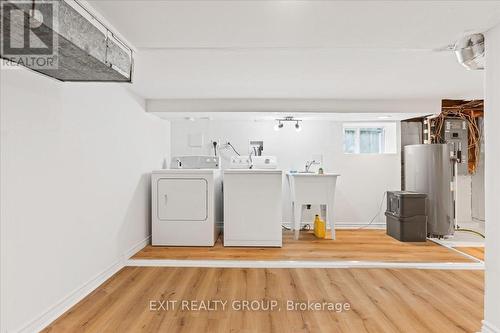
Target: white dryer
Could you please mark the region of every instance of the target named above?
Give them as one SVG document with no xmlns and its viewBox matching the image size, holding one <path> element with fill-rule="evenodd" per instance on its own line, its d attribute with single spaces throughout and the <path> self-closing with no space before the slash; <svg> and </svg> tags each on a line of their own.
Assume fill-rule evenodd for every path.
<svg viewBox="0 0 500 333">
<path fill-rule="evenodd" d="M 152 171 L 152 246 L 213 246 L 218 238 L 222 224 L 222 189 L 221 172 L 219 167 L 218 158 L 207 156 L 196 156 L 200 163 L 189 165 L 190 169 L 183 169 L 181 165 L 187 165 L 182 160 L 186 158 L 192 161 L 193 157 L 173 157 L 173 166 L 179 169 L 167 169 Z M 194 168 L 198 166 L 203 168 Z"/>
</svg>

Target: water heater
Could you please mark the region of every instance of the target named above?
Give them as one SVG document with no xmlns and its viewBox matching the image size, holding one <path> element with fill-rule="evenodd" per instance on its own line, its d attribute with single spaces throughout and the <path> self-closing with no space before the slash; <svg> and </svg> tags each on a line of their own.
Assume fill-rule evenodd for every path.
<svg viewBox="0 0 500 333">
<path fill-rule="evenodd" d="M 404 147 L 404 158 L 405 190 L 423 193 L 427 194 L 428 200 L 427 210 L 428 208 L 427 232 L 432 237 L 442 237 L 454 234 L 454 219 L 453 200 L 452 183 L 453 167 L 450 155 L 449 144 L 419 144 L 417 145 L 409 145 Z"/>
</svg>

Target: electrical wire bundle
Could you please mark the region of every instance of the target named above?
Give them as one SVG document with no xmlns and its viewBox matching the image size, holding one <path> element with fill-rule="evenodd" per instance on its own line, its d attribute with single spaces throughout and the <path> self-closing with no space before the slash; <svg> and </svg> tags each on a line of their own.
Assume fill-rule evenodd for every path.
<svg viewBox="0 0 500 333">
<path fill-rule="evenodd" d="M 480 158 L 480 147 L 483 134 L 478 122 L 478 117 L 475 112 L 475 111 L 480 109 L 482 112 L 483 102 L 481 99 L 476 101 L 471 101 L 462 105 L 452 106 L 443 106 L 442 111 L 439 115 L 430 121 L 433 121 L 434 133 L 431 137 L 432 143 L 445 143 L 442 135 L 443 133 L 443 128 L 446 118 L 450 118 L 461 119 L 467 122 L 468 128 L 468 154 L 469 158 L 468 163 L 468 169 L 470 174 L 475 174 Z"/>
</svg>

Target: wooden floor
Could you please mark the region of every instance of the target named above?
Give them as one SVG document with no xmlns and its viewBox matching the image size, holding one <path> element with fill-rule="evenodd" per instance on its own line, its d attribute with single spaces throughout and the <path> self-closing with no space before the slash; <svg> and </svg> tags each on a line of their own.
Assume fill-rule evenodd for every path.
<svg viewBox="0 0 500 333">
<path fill-rule="evenodd" d="M 483 283 L 484 275 L 483 271 L 366 269 L 270 269 L 128 267 L 122 270 L 44 330 L 43 332 L 243 332 L 407 332 L 439 332 L 479 332 L 483 315 Z M 349 303 L 350 310 L 339 312 L 324 310 L 287 310 L 287 301 Z M 238 300 L 276 301 L 280 309 L 257 311 L 238 311 Z M 181 309 L 181 302 L 186 300 L 205 301 L 227 301 L 226 309 L 195 311 L 193 307 Z M 174 309 L 162 310 L 158 302 L 167 300 L 178 301 Z M 150 310 L 151 300 L 154 307 L 161 310 Z"/>
<path fill-rule="evenodd" d="M 468 254 L 476 258 L 484 261 L 484 247 L 456 247 L 455 249 Z"/>
<path fill-rule="evenodd" d="M 283 233 L 283 248 L 246 248 L 224 247 L 220 238 L 214 247 L 158 247 L 148 246 L 134 255 L 132 259 L 182 259 L 201 260 L 207 259 L 234 260 L 347 260 L 370 261 L 399 262 L 472 262 L 474 261 L 452 250 L 429 241 L 420 243 L 408 243 L 400 242 L 386 235 L 384 230 L 371 230 L 362 229 L 358 230 L 337 230 L 337 240 L 318 239 L 310 232 L 301 232 L 300 240 L 294 240 L 292 232 L 288 231 Z"/>
</svg>

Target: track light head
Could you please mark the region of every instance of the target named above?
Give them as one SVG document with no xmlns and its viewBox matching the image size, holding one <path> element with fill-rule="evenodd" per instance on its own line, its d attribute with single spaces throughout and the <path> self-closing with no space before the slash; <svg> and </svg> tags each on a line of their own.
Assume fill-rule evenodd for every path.
<svg viewBox="0 0 500 333">
<path fill-rule="evenodd" d="M 300 132 L 302 130 L 302 126 L 298 123 L 300 122 L 298 120 L 295 125 L 295 128 L 297 132 Z"/>
</svg>

